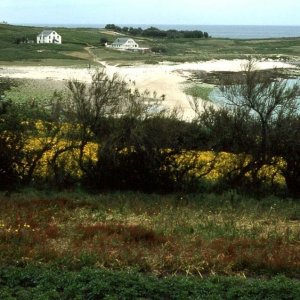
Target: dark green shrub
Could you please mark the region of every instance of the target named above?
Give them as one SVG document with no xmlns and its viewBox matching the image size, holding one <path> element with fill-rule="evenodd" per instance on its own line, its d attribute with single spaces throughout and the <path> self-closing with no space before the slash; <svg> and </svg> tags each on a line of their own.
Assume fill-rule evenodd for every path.
<svg viewBox="0 0 300 300">
<path fill-rule="evenodd" d="M 191 277 L 185 277 L 177 276 L 161 278 L 134 272 L 116 272 L 104 270 L 88 268 L 84 268 L 77 272 L 33 266 L 28 266 L 24 268 L 10 267 L 0 269 L 0 293 L 1 299 L 102 299 L 198 299 L 287 299 L 294 300 L 299 299 L 300 291 L 300 284 L 298 280 L 289 279 L 283 276 L 279 276 L 272 279 L 246 279 L 231 277 L 209 277 L 202 279 Z"/>
</svg>

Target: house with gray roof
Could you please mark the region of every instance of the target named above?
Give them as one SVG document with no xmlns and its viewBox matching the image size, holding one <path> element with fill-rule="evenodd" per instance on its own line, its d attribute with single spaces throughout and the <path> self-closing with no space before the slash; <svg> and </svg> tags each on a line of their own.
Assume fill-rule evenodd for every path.
<svg viewBox="0 0 300 300">
<path fill-rule="evenodd" d="M 45 30 L 38 34 L 37 39 L 37 44 L 42 43 L 46 43 L 61 44 L 62 42 L 62 38 L 56 31 L 50 30 Z"/>
<path fill-rule="evenodd" d="M 138 49 L 139 47 L 139 46 L 132 38 L 128 38 L 124 37 L 122 38 L 118 38 L 110 45 L 113 49 L 114 48 L 122 50 Z"/>
</svg>

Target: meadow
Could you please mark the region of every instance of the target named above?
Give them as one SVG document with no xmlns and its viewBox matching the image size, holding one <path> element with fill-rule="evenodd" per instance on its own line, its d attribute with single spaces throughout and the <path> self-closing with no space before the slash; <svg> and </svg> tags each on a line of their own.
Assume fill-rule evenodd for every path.
<svg viewBox="0 0 300 300">
<path fill-rule="evenodd" d="M 118 35 L 113 32 L 102 29 L 88 28 L 53 28 L 63 36 L 63 45 L 16 44 L 16 39 L 25 37 L 31 40 L 35 40 L 37 34 L 44 28 L 23 26 L 16 26 L 0 24 L 0 64 L 12 63 L 16 65 L 59 65 L 63 66 L 68 65 L 81 66 L 84 64 L 99 64 L 98 61 L 104 61 L 114 64 L 121 64 L 156 63 L 160 61 L 187 62 L 216 59 L 229 59 L 244 58 L 250 55 L 262 58 L 266 58 L 288 60 L 299 60 L 300 38 L 287 38 L 255 40 L 239 40 L 212 38 L 206 39 L 162 38 L 132 37 L 143 47 L 158 48 L 164 49 L 163 53 L 147 53 L 125 52 L 114 51 L 106 48 L 100 45 L 100 38 L 106 38 L 111 44 Z"/>
<path fill-rule="evenodd" d="M 77 296 L 86 292 L 94 292 L 96 296 L 85 299 L 99 299 L 101 291 L 106 295 L 118 292 L 113 299 L 135 299 L 144 295 L 148 299 L 221 299 L 231 293 L 237 297 L 244 295 L 249 300 L 256 292 L 258 299 L 293 299 L 300 287 L 299 281 L 300 275 L 300 203 L 294 200 L 271 197 L 258 200 L 239 195 L 233 191 L 219 195 L 213 194 L 191 195 L 148 195 L 137 193 L 105 193 L 94 195 L 78 191 L 52 192 L 30 190 L 26 189 L 10 195 L 0 194 L 0 295 L 29 292 L 35 295 L 48 295 L 48 299 L 58 299 L 52 295 L 67 297 L 67 290 Z M 111 288 L 112 280 L 117 284 L 117 290 L 113 292 Z M 64 282 L 68 276 L 70 283 L 69 287 Z M 27 299 L 21 297 L 1 299 Z M 48 281 L 51 273 L 55 277 Z M 90 281 L 91 276 L 99 279 Z M 263 298 L 265 292 L 269 297 Z"/>
</svg>

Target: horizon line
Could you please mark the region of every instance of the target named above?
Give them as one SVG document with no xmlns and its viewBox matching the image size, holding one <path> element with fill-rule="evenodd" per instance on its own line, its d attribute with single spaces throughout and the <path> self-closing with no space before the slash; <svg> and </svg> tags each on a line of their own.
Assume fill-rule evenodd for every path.
<svg viewBox="0 0 300 300">
<path fill-rule="evenodd" d="M 300 23 L 299 25 L 287 25 L 275 24 L 277 25 L 271 24 L 184 24 L 176 23 L 178 24 L 172 23 L 168 24 L 156 23 L 118 23 L 120 24 L 114 23 L 58 23 L 37 23 L 22 22 L 14 23 L 5 22 L 9 25 L 61 25 L 100 25 L 115 24 L 116 26 L 129 25 L 152 25 L 173 26 L 259 26 L 286 27 L 300 27 Z M 3 22 L 0 24 L 3 24 L 4 20 Z"/>
</svg>

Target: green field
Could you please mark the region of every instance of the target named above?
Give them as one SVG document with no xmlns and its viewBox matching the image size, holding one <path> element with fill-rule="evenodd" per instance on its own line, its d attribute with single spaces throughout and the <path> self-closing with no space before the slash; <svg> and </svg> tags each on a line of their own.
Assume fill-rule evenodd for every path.
<svg viewBox="0 0 300 300">
<path fill-rule="evenodd" d="M 55 28 L 63 37 L 63 44 L 59 45 L 47 44 L 16 44 L 16 39 L 24 37 L 29 38 L 27 39 L 36 41 L 36 35 L 43 30 L 43 28 L 22 26 L 15 26 L 0 24 L 0 62 L 13 62 L 17 64 L 40 65 L 80 65 L 92 62 L 92 58 L 86 49 L 86 47 L 98 46 L 100 33 L 98 29 L 77 29 Z"/>
<path fill-rule="evenodd" d="M 93 63 L 98 60 L 116 64 L 153 63 L 160 61 L 171 61 L 178 62 L 195 61 L 215 59 L 227 59 L 244 58 L 250 55 L 260 57 L 287 60 L 299 60 L 300 52 L 300 38 L 289 38 L 254 40 L 237 40 L 209 38 L 210 39 L 157 38 L 133 37 L 142 47 L 162 47 L 167 51 L 163 54 L 147 53 L 121 52 L 112 50 L 100 46 L 100 38 L 107 38 L 110 44 L 116 39 L 116 34 L 102 29 L 84 28 L 54 28 L 62 37 L 63 41 L 63 45 L 31 44 L 16 44 L 16 39 L 25 37 L 31 40 L 35 40 L 37 34 L 43 30 L 43 28 L 0 24 L 0 63 L 5 64 L 9 63 L 30 65 L 79 65 Z M 90 48 L 89 52 L 86 47 Z"/>
</svg>

